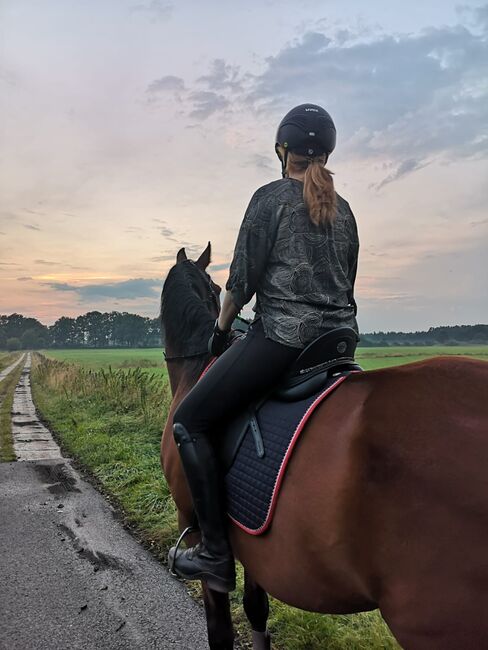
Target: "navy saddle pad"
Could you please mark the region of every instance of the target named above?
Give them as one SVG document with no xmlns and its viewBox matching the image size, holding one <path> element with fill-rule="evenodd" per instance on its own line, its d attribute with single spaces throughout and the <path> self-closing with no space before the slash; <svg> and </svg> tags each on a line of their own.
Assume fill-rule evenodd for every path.
<svg viewBox="0 0 488 650">
<path fill-rule="evenodd" d="M 271 398 L 263 403 L 254 413 L 258 426 L 249 421 L 249 417 L 240 419 L 230 424 L 228 434 L 237 441 L 238 448 L 234 450 L 232 463 L 226 474 L 227 508 L 229 516 L 241 528 L 250 534 L 257 535 L 264 533 L 270 525 L 285 472 L 294 447 L 306 423 L 315 409 L 350 373 L 342 373 L 338 376 L 331 377 L 312 395 L 298 401 L 286 402 Z M 244 433 L 237 436 L 239 427 Z"/>
</svg>

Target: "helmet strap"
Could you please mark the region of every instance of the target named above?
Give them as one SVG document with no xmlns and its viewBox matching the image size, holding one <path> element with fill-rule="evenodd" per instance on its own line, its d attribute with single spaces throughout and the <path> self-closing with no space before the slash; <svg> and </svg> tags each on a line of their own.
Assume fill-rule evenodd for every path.
<svg viewBox="0 0 488 650">
<path fill-rule="evenodd" d="M 288 156 L 288 149 L 285 149 L 283 159 L 281 160 L 282 166 L 282 178 L 286 178 L 286 171 Z"/>
</svg>

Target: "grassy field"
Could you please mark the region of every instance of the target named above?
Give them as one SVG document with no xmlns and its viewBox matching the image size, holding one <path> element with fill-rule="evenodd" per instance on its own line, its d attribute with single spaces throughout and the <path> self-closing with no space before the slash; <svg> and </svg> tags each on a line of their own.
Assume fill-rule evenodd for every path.
<svg viewBox="0 0 488 650">
<path fill-rule="evenodd" d="M 116 368 L 163 368 L 164 364 L 162 348 L 148 348 L 146 349 L 82 349 L 60 350 L 49 350 L 43 351 L 44 355 L 57 360 L 80 364 L 87 368 L 98 370 L 103 368 L 108 369 L 109 367 Z"/>
<path fill-rule="evenodd" d="M 165 373 L 165 366 L 163 358 L 163 352 L 161 348 L 148 348 L 146 349 L 109 349 L 49 350 L 43 351 L 44 355 L 50 358 L 71 363 L 75 363 L 94 370 L 113 368 L 138 368 L 159 370 Z M 367 370 L 413 362 L 434 356 L 443 355 L 463 355 L 481 359 L 488 360 L 488 346 L 451 346 L 358 348 L 356 358 L 363 368 Z"/>
<path fill-rule="evenodd" d="M 127 520 L 163 560 L 177 533 L 175 509 L 159 465 L 159 442 L 171 397 L 166 373 L 163 369 L 161 349 L 152 350 L 48 351 L 49 358 L 35 356 L 33 372 L 33 389 L 35 402 L 44 417 L 58 434 L 62 447 L 90 470 L 105 491 L 115 498 L 125 513 Z M 321 616 L 299 611 L 274 601 L 271 608 L 270 626 L 278 650 L 358 650 L 388 650 L 398 648 L 378 612 L 348 616 Z M 473 348 L 370 348 L 361 350 L 358 359 L 366 370 L 403 363 L 441 354 L 466 354 L 488 360 L 488 346 Z M 242 584 L 232 598 L 233 613 L 245 640 L 247 632 L 241 605 Z M 158 372 L 145 372 L 149 368 Z"/>
</svg>

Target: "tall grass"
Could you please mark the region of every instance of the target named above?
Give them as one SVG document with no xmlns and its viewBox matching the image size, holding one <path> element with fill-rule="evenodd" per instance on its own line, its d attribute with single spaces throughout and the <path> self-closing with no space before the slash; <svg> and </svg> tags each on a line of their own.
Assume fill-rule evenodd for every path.
<svg viewBox="0 0 488 650">
<path fill-rule="evenodd" d="M 17 352 L 9 353 L 0 352 L 0 372 L 10 365 L 15 362 L 15 360 L 19 358 L 20 354 L 20 353 Z"/>
<path fill-rule="evenodd" d="M 121 370 L 87 370 L 75 365 L 55 361 L 36 355 L 33 364 L 32 381 L 35 403 L 58 437 L 61 447 L 91 471 L 106 492 L 116 499 L 123 509 L 128 523 L 134 524 L 152 546 L 163 556 L 176 528 L 175 509 L 160 467 L 159 456 L 159 444 L 171 397 L 167 379 L 147 373 L 139 369 Z"/>
</svg>

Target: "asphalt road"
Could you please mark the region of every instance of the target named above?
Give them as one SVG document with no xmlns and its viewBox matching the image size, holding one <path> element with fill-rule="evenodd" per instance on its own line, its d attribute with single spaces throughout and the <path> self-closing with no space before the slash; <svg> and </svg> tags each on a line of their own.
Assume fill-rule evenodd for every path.
<svg viewBox="0 0 488 650">
<path fill-rule="evenodd" d="M 28 352 L 20 379 L 15 389 L 11 417 L 12 436 L 15 455 L 17 460 L 54 460 L 62 458 L 61 450 L 53 438 L 50 432 L 39 419 L 32 398 L 30 381 L 31 365 L 31 354 Z"/>
<path fill-rule="evenodd" d="M 129 650 L 164 649 L 199 650 L 207 648 L 205 622 L 202 608 L 190 599 L 183 585 L 171 578 L 167 571 L 123 528 L 110 504 L 74 470 L 66 458 L 0 464 L 0 650 Z"/>
</svg>

